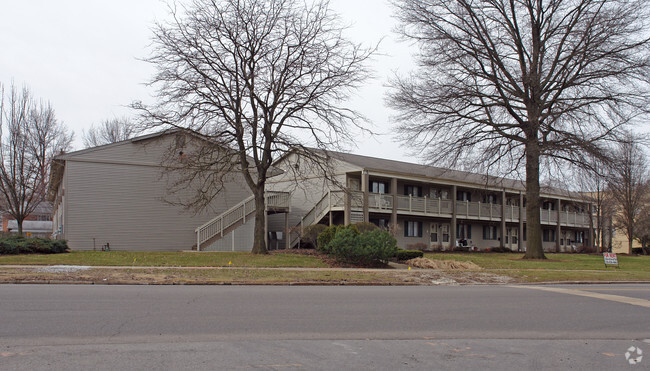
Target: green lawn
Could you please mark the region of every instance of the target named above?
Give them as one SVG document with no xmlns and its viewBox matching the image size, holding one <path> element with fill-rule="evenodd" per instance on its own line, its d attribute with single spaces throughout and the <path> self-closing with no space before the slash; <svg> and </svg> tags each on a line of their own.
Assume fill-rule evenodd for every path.
<svg viewBox="0 0 650 371">
<path fill-rule="evenodd" d="M 523 254 L 475 253 L 427 253 L 424 257 L 440 260 L 471 261 L 483 268 L 482 272 L 513 277 L 519 282 L 566 281 L 650 281 L 650 256 L 618 256 L 620 268 L 604 267 L 602 255 L 564 254 L 547 254 L 548 259 L 543 261 L 522 260 Z M 134 252 L 116 251 L 108 252 L 77 251 L 65 254 L 43 255 L 10 255 L 0 256 L 0 265 L 76 265 L 101 266 L 170 267 L 266 267 L 273 268 L 292 267 L 323 268 L 328 266 L 321 260 L 313 256 L 293 254 L 280 254 L 258 255 L 240 252 Z M 214 272 L 198 271 L 190 273 L 169 273 L 164 276 L 176 276 L 182 283 L 184 275 L 192 274 L 193 279 L 200 279 L 203 274 L 210 281 L 224 279 L 223 274 L 233 281 L 244 279 L 274 282 L 276 277 L 279 281 L 308 280 L 339 280 L 352 272 L 337 273 L 325 272 L 316 273 L 242 270 L 234 272 Z M 359 272 L 357 280 L 378 279 L 379 273 L 367 274 Z M 419 270 L 413 270 L 414 275 Z"/>
<path fill-rule="evenodd" d="M 225 267 L 229 266 L 240 267 L 307 267 L 311 268 L 326 267 L 328 266 L 316 257 L 296 254 L 278 254 L 258 255 L 242 252 L 203 252 L 199 253 L 187 252 L 137 252 L 115 251 L 108 252 L 88 251 L 75 251 L 65 254 L 37 255 L 8 255 L 0 256 L 0 265 L 77 265 L 100 266 L 144 266 L 197 267 Z"/>
<path fill-rule="evenodd" d="M 643 280 L 650 281 L 650 256 L 630 256 L 618 255 L 619 269 L 612 266 L 605 267 L 602 255 L 568 254 L 546 254 L 547 260 L 522 260 L 523 254 L 477 253 L 428 253 L 424 256 L 431 259 L 444 260 L 471 261 L 488 271 L 513 277 L 530 282 L 555 281 L 614 281 Z"/>
</svg>

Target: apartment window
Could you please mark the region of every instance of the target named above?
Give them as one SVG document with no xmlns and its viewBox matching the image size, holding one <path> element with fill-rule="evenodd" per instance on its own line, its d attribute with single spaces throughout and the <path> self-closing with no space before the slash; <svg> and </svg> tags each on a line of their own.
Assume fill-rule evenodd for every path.
<svg viewBox="0 0 650 371">
<path fill-rule="evenodd" d="M 471 233 L 471 225 L 467 224 L 458 224 L 457 227 L 457 233 L 456 235 L 458 239 L 470 239 L 472 238 Z"/>
<path fill-rule="evenodd" d="M 511 198 L 507 198 L 506 205 L 511 206 L 518 206 L 519 202 L 519 200 Z"/>
<path fill-rule="evenodd" d="M 440 227 L 440 231 L 442 234 L 442 242 L 448 242 L 450 241 L 449 228 L 449 224 L 442 224 Z"/>
<path fill-rule="evenodd" d="M 543 235 L 543 241 L 546 242 L 554 242 L 555 240 L 555 230 L 551 229 L 543 229 L 542 233 Z"/>
<path fill-rule="evenodd" d="M 388 182 L 373 181 L 371 182 L 370 183 L 370 192 L 384 194 L 389 192 Z"/>
<path fill-rule="evenodd" d="M 51 215 L 37 215 L 36 218 L 37 221 L 50 221 L 52 220 Z"/>
<path fill-rule="evenodd" d="M 467 201 L 471 202 L 471 193 L 468 191 L 457 191 L 457 201 Z"/>
<path fill-rule="evenodd" d="M 407 185 L 404 188 L 404 195 L 409 195 L 415 197 L 422 197 L 422 188 L 421 186 Z"/>
<path fill-rule="evenodd" d="M 430 232 L 431 230 L 430 237 L 430 242 L 438 242 L 438 224 L 436 223 L 431 223 L 430 226 Z"/>
<path fill-rule="evenodd" d="M 423 236 L 422 231 L 422 224 L 424 223 L 417 221 L 405 221 L 404 226 L 405 237 L 421 237 Z"/>
<path fill-rule="evenodd" d="M 506 243 L 509 243 L 508 236 L 510 236 L 511 243 L 513 244 L 517 244 L 518 236 L 518 230 L 515 228 L 508 228 L 507 230 Z"/>
<path fill-rule="evenodd" d="M 488 194 L 483 196 L 483 203 L 493 204 L 497 204 L 497 199 L 496 195 L 492 194 Z"/>
<path fill-rule="evenodd" d="M 543 201 L 542 208 L 545 210 L 555 210 L 555 202 L 549 201 L 545 201 L 544 203 Z"/>
<path fill-rule="evenodd" d="M 439 189 L 431 188 L 429 192 L 430 197 L 435 199 L 436 198 L 445 199 L 449 199 L 449 191 L 447 190 L 443 190 Z"/>
<path fill-rule="evenodd" d="M 497 240 L 498 238 L 497 230 L 497 226 L 491 226 L 485 225 L 487 226 L 483 226 L 483 240 Z"/>
<path fill-rule="evenodd" d="M 370 218 L 370 220 L 369 221 L 379 227 L 387 230 L 389 222 L 388 219 L 380 218 Z"/>
</svg>

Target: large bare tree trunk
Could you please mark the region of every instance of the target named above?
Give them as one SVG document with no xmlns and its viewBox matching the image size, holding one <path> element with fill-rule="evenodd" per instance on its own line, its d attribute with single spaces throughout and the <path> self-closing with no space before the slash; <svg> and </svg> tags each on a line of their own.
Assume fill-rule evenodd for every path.
<svg viewBox="0 0 650 371">
<path fill-rule="evenodd" d="M 255 215 L 254 238 L 254 242 L 253 246 L 252 253 L 257 254 L 267 254 L 268 252 L 266 244 L 265 227 L 266 217 L 265 202 L 263 186 L 261 191 L 257 190 L 255 192 Z"/>
<path fill-rule="evenodd" d="M 525 259 L 545 259 L 542 243 L 541 232 L 540 207 L 540 199 L 539 194 L 540 190 L 539 175 L 539 149 L 536 141 L 531 141 L 526 147 L 526 227 L 527 237 Z"/>
</svg>

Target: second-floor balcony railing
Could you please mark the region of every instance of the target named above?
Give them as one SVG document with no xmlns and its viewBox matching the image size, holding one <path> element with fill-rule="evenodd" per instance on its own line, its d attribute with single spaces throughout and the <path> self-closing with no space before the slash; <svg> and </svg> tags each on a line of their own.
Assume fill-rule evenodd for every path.
<svg viewBox="0 0 650 371">
<path fill-rule="evenodd" d="M 507 222 L 519 222 L 520 216 L 520 210 L 519 206 L 465 201 L 455 201 L 436 198 L 407 196 L 373 193 L 368 193 L 368 208 L 370 212 L 392 212 L 395 203 L 397 213 L 401 215 L 416 215 L 440 217 L 452 217 L 452 202 L 456 203 L 456 217 L 462 219 L 471 219 L 491 221 L 500 221 L 502 217 L 502 208 L 504 206 L 503 215 Z M 590 218 L 588 213 L 583 213 L 567 211 L 561 211 L 559 214 L 561 226 L 589 227 Z M 557 225 L 558 214 L 556 210 L 540 209 L 541 222 L 544 224 Z M 363 192 L 351 192 L 351 209 L 358 211 L 363 209 Z M 524 211 L 521 215 L 526 222 L 526 215 Z"/>
</svg>

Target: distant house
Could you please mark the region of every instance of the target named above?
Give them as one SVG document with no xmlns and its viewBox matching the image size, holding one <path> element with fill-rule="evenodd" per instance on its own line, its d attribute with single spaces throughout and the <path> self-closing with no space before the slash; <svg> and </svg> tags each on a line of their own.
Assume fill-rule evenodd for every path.
<svg viewBox="0 0 650 371">
<path fill-rule="evenodd" d="M 36 208 L 23 222 L 23 233 L 26 235 L 36 237 L 49 237 L 52 232 L 52 207 L 50 202 L 41 202 Z M 16 219 L 10 214 L 5 211 L 2 215 L 2 231 L 8 233 L 17 233 L 18 229 L 18 225 Z"/>
<path fill-rule="evenodd" d="M 237 250 L 250 251 L 252 247 L 254 216 L 250 201 L 251 193 L 239 174 L 234 174 L 218 197 L 197 214 L 169 200 L 190 196 L 191 189 L 171 196 L 168 191 L 168 183 L 163 174 L 162 159 L 167 155 L 172 143 L 185 133 L 168 132 L 149 135 L 57 156 L 53 162 L 48 196 L 52 203 L 53 237 L 67 239 L 71 250 L 99 250 L 108 245 L 111 250 L 130 250 L 134 251 L 157 250 L 188 250 L 197 247 L 197 228 L 211 221 L 228 211 L 243 204 L 249 208 L 243 212 L 243 217 L 236 220 L 230 219 L 212 228 L 211 232 L 218 232 L 199 242 L 201 250 Z"/>
</svg>

